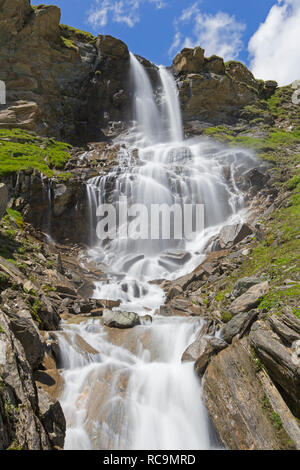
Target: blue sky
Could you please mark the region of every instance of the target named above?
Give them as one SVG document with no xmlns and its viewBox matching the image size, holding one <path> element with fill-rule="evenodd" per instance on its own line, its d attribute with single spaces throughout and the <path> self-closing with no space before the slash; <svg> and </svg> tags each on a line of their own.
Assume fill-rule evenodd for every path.
<svg viewBox="0 0 300 470">
<path fill-rule="evenodd" d="M 207 50 L 207 56 L 217 54 L 228 60 L 232 59 L 241 60 L 249 66 L 258 78 L 277 79 L 282 85 L 300 78 L 299 52 L 300 36 L 300 0 L 253 0 L 249 1 L 235 0 L 69 0 L 43 1 L 47 4 L 57 4 L 61 9 L 63 23 L 97 34 L 109 34 L 123 40 L 132 52 L 139 54 L 156 63 L 168 65 L 176 53 L 184 46 L 191 47 L 199 44 Z"/>
</svg>

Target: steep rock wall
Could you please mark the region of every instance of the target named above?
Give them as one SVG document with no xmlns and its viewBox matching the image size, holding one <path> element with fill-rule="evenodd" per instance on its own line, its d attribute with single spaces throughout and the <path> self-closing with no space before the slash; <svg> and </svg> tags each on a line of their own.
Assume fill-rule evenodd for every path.
<svg viewBox="0 0 300 470">
<path fill-rule="evenodd" d="M 29 0 L 19 0 L 15 3 L 8 0 L 1 0 L 0 5 L 0 62 L 6 65 L 0 69 L 0 80 L 5 81 L 7 92 L 7 104 L 0 107 L 0 128 L 12 128 L 16 127 L 35 131 L 42 135 L 49 135 L 74 142 L 83 142 L 101 137 L 101 128 L 111 120 L 123 119 L 125 114 L 126 95 L 120 100 L 114 95 L 124 89 L 126 83 L 129 57 L 127 46 L 119 40 L 106 36 L 101 36 L 97 39 L 71 29 L 60 26 L 60 9 L 54 6 L 31 7 Z"/>
</svg>

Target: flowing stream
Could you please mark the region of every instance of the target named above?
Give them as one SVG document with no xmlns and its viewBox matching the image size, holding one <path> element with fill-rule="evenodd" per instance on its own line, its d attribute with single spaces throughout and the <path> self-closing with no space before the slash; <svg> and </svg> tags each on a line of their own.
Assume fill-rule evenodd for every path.
<svg viewBox="0 0 300 470">
<path fill-rule="evenodd" d="M 176 83 L 168 70 L 161 66 L 157 72 L 161 87 L 155 91 L 144 68 L 135 56 L 131 53 L 131 69 L 134 92 L 135 123 L 130 132 L 119 137 L 121 147 L 118 164 L 109 174 L 91 179 L 87 184 L 87 195 L 89 203 L 91 248 L 87 256 L 95 262 L 107 266 L 106 279 L 96 283 L 93 297 L 101 299 L 121 300 L 121 309 L 142 314 L 152 312 L 164 302 L 164 294 L 160 286 L 148 281 L 160 279 L 173 279 L 190 272 L 203 260 L 205 250 L 209 249 L 209 241 L 224 225 L 243 221 L 247 210 L 242 189 L 243 175 L 258 163 L 253 155 L 242 150 L 230 149 L 204 138 L 184 140 L 181 114 Z M 60 335 L 60 345 L 65 386 L 61 401 L 67 421 L 66 449 L 209 449 L 216 445 L 202 401 L 200 381 L 194 375 L 192 363 L 181 363 L 181 356 L 188 345 L 192 343 L 203 321 L 195 318 L 170 317 L 166 318 L 154 314 L 152 322 L 146 322 L 130 330 L 109 329 L 96 319 L 78 324 L 63 324 L 63 331 Z M 100 204 L 111 203 L 119 213 L 125 204 L 141 204 L 150 211 L 154 204 L 177 205 L 182 208 L 186 205 L 204 204 L 204 225 L 191 241 L 187 236 L 180 239 L 158 237 L 154 239 L 134 239 L 123 237 L 125 222 L 120 224 L 117 238 L 110 240 L 99 240 L 96 235 L 97 218 L 96 209 Z M 129 225 L 129 230 L 135 223 L 134 219 Z"/>
</svg>

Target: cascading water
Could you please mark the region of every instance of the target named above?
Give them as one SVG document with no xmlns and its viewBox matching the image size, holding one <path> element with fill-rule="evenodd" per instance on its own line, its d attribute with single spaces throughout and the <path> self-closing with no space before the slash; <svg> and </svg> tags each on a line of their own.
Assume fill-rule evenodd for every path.
<svg viewBox="0 0 300 470">
<path fill-rule="evenodd" d="M 91 249 L 88 254 L 93 261 L 107 266 L 107 280 L 96 283 L 94 298 L 121 300 L 121 309 L 141 313 L 152 312 L 163 303 L 164 295 L 159 286 L 148 282 L 155 279 L 173 279 L 189 272 L 201 262 L 210 239 L 226 224 L 241 221 L 245 211 L 244 196 L 239 184 L 243 174 L 256 164 L 255 157 L 244 151 L 227 149 L 204 138 L 184 140 L 179 100 L 175 80 L 165 67 L 159 67 L 158 74 L 162 91 L 156 100 L 151 82 L 144 68 L 135 56 L 131 53 L 131 69 L 135 92 L 134 105 L 136 124 L 131 132 L 119 138 L 122 147 L 118 166 L 107 175 L 91 179 L 86 186 L 90 210 Z M 76 325 L 64 325 L 64 330 L 60 337 L 65 384 L 65 389 L 61 401 L 67 420 L 66 449 L 207 449 L 213 446 L 207 416 L 201 400 L 201 387 L 193 372 L 193 363 L 181 364 L 181 356 L 201 326 L 201 321 L 194 318 L 164 318 L 154 315 L 153 322 L 124 331 L 105 328 L 98 319 Z M 205 225 L 194 240 L 182 239 L 125 239 L 120 236 L 125 226 L 119 225 L 119 236 L 112 240 L 100 240 L 96 238 L 97 206 L 106 203 L 113 204 L 119 213 L 125 196 L 128 204 L 142 204 L 150 211 L 154 204 L 178 205 L 182 207 L 186 204 L 205 204 Z"/>
</svg>

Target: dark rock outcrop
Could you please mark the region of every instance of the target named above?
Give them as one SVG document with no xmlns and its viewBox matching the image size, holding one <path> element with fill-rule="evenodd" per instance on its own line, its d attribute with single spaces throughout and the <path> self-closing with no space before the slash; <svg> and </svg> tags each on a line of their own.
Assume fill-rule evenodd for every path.
<svg viewBox="0 0 300 470">
<path fill-rule="evenodd" d="M 40 419 L 40 413 L 39 402 L 32 374 L 32 369 L 27 359 L 29 343 L 23 341 L 27 350 L 27 355 L 22 345 L 13 332 L 10 325 L 10 319 L 0 310 L 0 374 L 1 378 L 0 395 L 0 449 L 46 450 L 54 448 L 51 442 L 51 437 Z M 65 435 L 61 435 L 60 443 L 62 448 Z M 20 339 L 24 340 L 23 335 Z"/>
<path fill-rule="evenodd" d="M 8 192 L 7 187 L 4 183 L 0 183 L 0 219 L 2 218 L 5 213 L 7 207 L 8 201 Z"/>
<path fill-rule="evenodd" d="M 24 170 L 10 176 L 5 179 L 10 194 L 18 201 L 18 205 L 17 209 L 21 210 L 25 221 L 31 224 L 37 229 L 41 230 L 49 235 L 55 240 L 60 242 L 87 243 L 88 239 L 86 228 L 89 222 L 88 217 L 86 190 L 84 179 L 87 175 L 84 171 L 81 177 L 75 177 L 69 179 L 63 183 L 57 180 L 51 180 L 44 177 L 41 173 L 36 170 Z"/>
</svg>

